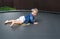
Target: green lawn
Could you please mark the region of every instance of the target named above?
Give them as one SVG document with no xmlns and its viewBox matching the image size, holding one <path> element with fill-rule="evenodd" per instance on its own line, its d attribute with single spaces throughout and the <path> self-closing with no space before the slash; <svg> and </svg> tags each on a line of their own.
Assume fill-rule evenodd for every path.
<svg viewBox="0 0 60 39">
<path fill-rule="evenodd" d="M 0 7 L 1 12 L 3 10 L 16 10 L 16 8 L 12 8 L 7 6 L 3 7 Z"/>
</svg>

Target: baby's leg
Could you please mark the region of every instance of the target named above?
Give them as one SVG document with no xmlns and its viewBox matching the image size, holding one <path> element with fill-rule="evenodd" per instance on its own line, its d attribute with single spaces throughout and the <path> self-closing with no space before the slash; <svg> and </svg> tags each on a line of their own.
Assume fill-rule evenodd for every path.
<svg viewBox="0 0 60 39">
<path fill-rule="evenodd" d="M 6 19 L 5 24 L 10 23 L 12 23 L 13 20 L 7 20 Z"/>
<path fill-rule="evenodd" d="M 6 24 L 10 23 L 8 24 L 12 23 L 11 24 L 10 26 L 14 25 L 14 21 L 16 20 L 9 20 L 5 21 L 5 25 Z"/>
<path fill-rule="evenodd" d="M 10 26 L 13 26 L 15 24 L 20 24 L 21 26 L 22 22 L 21 21 L 15 20 L 11 20 L 12 22 Z"/>
<path fill-rule="evenodd" d="M 13 26 L 14 24 L 14 22 L 12 22 L 10 26 Z"/>
<path fill-rule="evenodd" d="M 14 24 L 18 24 L 22 25 L 20 24 L 24 23 L 19 20 L 9 20 L 5 21 L 5 24 L 10 23 L 12 24 L 9 26 L 13 26 Z"/>
</svg>

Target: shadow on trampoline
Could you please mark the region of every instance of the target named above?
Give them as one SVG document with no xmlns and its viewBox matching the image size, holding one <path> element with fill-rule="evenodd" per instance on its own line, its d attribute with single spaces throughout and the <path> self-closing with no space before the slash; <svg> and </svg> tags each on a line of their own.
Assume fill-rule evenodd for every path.
<svg viewBox="0 0 60 39">
<path fill-rule="evenodd" d="M 12 30 L 14 30 L 14 31 L 19 29 L 20 26 L 19 25 L 17 26 L 11 26 Z"/>
</svg>

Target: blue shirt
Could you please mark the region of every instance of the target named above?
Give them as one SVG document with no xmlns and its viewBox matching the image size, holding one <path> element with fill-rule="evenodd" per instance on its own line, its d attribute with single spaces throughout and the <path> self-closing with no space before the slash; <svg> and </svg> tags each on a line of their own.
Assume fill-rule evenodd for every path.
<svg viewBox="0 0 60 39">
<path fill-rule="evenodd" d="M 27 14 L 29 15 L 25 16 L 25 21 L 23 22 L 27 24 L 28 23 L 32 23 L 33 24 L 34 23 L 34 19 L 35 19 L 33 15 L 31 14 Z"/>
</svg>

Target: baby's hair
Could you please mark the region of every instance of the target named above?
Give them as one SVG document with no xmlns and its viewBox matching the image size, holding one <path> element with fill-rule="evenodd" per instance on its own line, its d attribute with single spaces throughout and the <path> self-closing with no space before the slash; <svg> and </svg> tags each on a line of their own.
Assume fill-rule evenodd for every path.
<svg viewBox="0 0 60 39">
<path fill-rule="evenodd" d="M 37 11 L 38 13 L 38 9 L 36 8 L 30 10 L 33 11 Z"/>
</svg>

